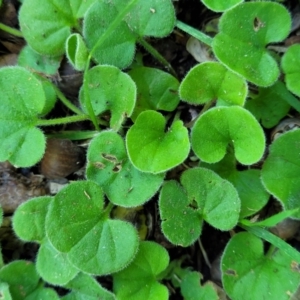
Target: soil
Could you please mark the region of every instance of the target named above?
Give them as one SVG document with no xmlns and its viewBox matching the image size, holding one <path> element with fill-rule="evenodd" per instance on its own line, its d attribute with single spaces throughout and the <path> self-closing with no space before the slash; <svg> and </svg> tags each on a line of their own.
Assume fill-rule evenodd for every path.
<svg viewBox="0 0 300 300">
<path fill-rule="evenodd" d="M 9 203 L 9 208 L 5 208 L 5 223 L 0 229 L 2 248 L 5 263 L 18 259 L 35 260 L 35 255 L 38 249 L 38 245 L 31 243 L 24 243 L 16 239 L 10 227 L 10 218 L 14 210 L 23 201 L 31 197 L 50 193 L 50 182 L 53 187 L 53 182 L 41 172 L 40 164 L 29 169 L 15 169 L 7 163 L 0 163 L 0 197 L 1 203 Z M 148 239 L 156 241 L 167 248 L 171 256 L 171 260 L 184 258 L 182 267 L 190 267 L 199 272 L 203 275 L 203 282 L 211 280 L 220 285 L 218 264 L 212 262 L 218 259 L 230 237 L 235 232 L 221 232 L 206 224 L 204 225 L 201 237 L 202 247 L 197 243 L 188 248 L 176 247 L 170 244 L 163 236 L 160 230 L 160 223 L 157 214 L 157 199 L 153 199 L 145 205 L 143 212 L 148 216 L 148 224 L 153 224 L 148 233 Z M 186 49 L 186 44 L 190 36 L 176 29 L 171 35 L 163 39 L 147 39 L 167 60 L 175 70 L 179 80 L 182 80 L 189 70 L 198 63 Z M 180 0 L 174 2 L 178 19 L 198 29 L 202 30 L 211 21 L 221 16 L 206 9 L 199 0 Z M 59 83 L 59 87 L 67 97 L 76 103 L 79 89 L 82 79 L 82 75 L 72 69 L 65 60 L 61 66 L 59 75 L 63 79 Z M 24 41 L 1 31 L 0 36 L 0 65 L 3 66 L 15 64 L 19 52 L 24 45 Z M 0 12 L 1 21 L 10 26 L 18 28 L 18 15 L 19 3 L 15 1 L 5 0 Z M 136 52 L 143 54 L 144 65 L 165 70 L 165 67 L 160 64 L 139 45 Z M 181 111 L 181 119 L 186 123 L 190 122 L 192 117 L 190 111 L 197 109 L 183 103 L 179 107 Z M 267 216 L 280 209 L 272 199 L 260 214 Z M 58 103 L 50 117 L 59 117 L 69 113 Z M 285 1 L 285 5 L 295 14 L 300 12 L 298 1 Z M 167 282 L 170 292 L 170 299 L 182 299 L 178 290 Z M 90 125 L 87 121 L 79 124 L 72 124 L 66 129 L 90 129 Z M 290 238 L 290 243 L 299 250 L 300 244 L 297 236 L 298 228 Z M 83 175 L 72 170 L 71 174 L 67 176 L 61 176 L 67 180 L 82 179 Z M 178 177 L 182 171 L 179 166 L 167 176 L 174 178 Z M 111 283 L 110 277 L 105 280 L 101 279 L 101 283 L 109 287 Z M 56 127 L 51 127 L 48 133 L 54 132 L 62 128 Z M 57 289 L 61 295 L 66 292 L 62 289 Z M 210 266 L 211 262 L 214 266 L 212 275 Z M 265 133 L 270 137 L 270 132 Z M 295 31 L 292 37 L 296 36 Z M 64 184 L 60 180 L 59 184 Z"/>
</svg>

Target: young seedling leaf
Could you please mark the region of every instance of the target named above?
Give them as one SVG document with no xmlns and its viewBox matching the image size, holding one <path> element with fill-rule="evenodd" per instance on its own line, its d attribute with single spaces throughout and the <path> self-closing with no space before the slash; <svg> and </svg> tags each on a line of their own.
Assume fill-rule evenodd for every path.
<svg viewBox="0 0 300 300">
<path fill-rule="evenodd" d="M 37 72 L 49 75 L 55 75 L 57 72 L 61 62 L 61 56 L 47 56 L 40 54 L 36 52 L 28 45 L 24 46 L 18 56 L 18 65 L 28 69 L 31 71 L 35 70 Z"/>
<path fill-rule="evenodd" d="M 128 73 L 136 84 L 137 86 L 137 102 L 133 113 L 130 118 L 135 121 L 137 117 L 142 111 L 149 110 L 156 110 L 173 111 L 177 106 L 179 102 L 178 90 L 179 84 L 178 80 L 171 75 L 158 69 L 146 67 L 137 67 L 128 72 Z"/>
<path fill-rule="evenodd" d="M 185 300 L 208 300 L 206 299 L 214 300 L 218 300 L 219 298 L 217 292 L 211 283 L 203 284 L 205 285 L 201 286 L 201 274 L 198 272 L 190 272 L 183 277 L 180 285 L 181 293 Z"/>
<path fill-rule="evenodd" d="M 43 5 L 41 5 L 39 0 L 33 0 L 31 1 L 25 1 L 22 5 L 19 14 L 19 18 L 21 30 L 28 44 L 36 51 L 42 54 L 52 56 L 58 56 L 64 54 L 65 44 L 66 40 L 71 33 L 71 29 L 75 28 L 75 29 L 80 30 L 80 24 L 79 19 L 83 17 L 86 11 L 95 0 L 88 0 L 84 1 L 78 0 L 67 0 L 62 2 L 60 1 L 47 0 L 43 1 Z"/>
<path fill-rule="evenodd" d="M 298 96 L 300 96 L 299 78 L 300 74 L 300 46 L 299 44 L 295 44 L 288 48 L 287 52 L 283 55 L 282 60 L 282 67 L 283 71 L 285 74 L 285 79 L 287 87 L 290 91 Z"/>
<path fill-rule="evenodd" d="M 263 165 L 262 172 L 262 180 L 267 190 L 283 204 L 284 208 L 288 210 L 298 208 L 300 204 L 299 194 L 300 190 L 300 155 L 299 151 L 300 129 L 288 132 L 278 137 L 271 145 L 269 150 L 269 154 Z M 295 217 L 300 218 L 300 211 L 293 216 Z"/>
<path fill-rule="evenodd" d="M 162 224 L 162 230 L 167 239 L 175 245 L 188 246 L 194 242 L 198 238 L 201 233 L 202 225 L 202 220 L 204 220 L 213 226 L 221 230 L 228 230 L 234 227 L 238 222 L 240 210 L 240 200 L 236 191 L 232 184 L 218 176 L 217 174 L 210 170 L 202 168 L 193 168 L 184 172 L 181 177 L 181 186 L 174 181 L 170 181 L 164 184 L 161 190 L 159 200 L 159 207 Z"/>
<path fill-rule="evenodd" d="M 129 223 L 117 220 L 112 220 L 108 219 L 108 212 L 102 209 L 104 204 L 102 191 L 98 184 L 90 181 L 78 181 L 70 184 L 56 195 L 50 205 L 46 220 L 46 232 L 50 241 L 57 250 L 61 252 L 67 252 L 69 261 L 79 269 L 88 273 L 100 275 L 107 274 L 118 271 L 128 265 L 135 255 L 138 247 L 138 236 L 135 228 Z"/>
<path fill-rule="evenodd" d="M 126 137 L 126 144 L 129 157 L 132 163 L 135 167 L 143 172 L 148 172 L 156 174 L 164 172 L 182 163 L 188 156 L 190 149 L 189 139 L 187 130 L 183 125 L 182 121 L 178 120 L 174 121 L 170 128 L 165 132 L 166 121 L 162 115 L 155 111 L 148 110 L 141 113 L 136 120 L 135 124 L 128 130 Z"/>
<path fill-rule="evenodd" d="M 271 128 L 278 124 L 281 119 L 286 116 L 290 108 L 289 102 L 292 102 L 291 98 L 295 98 L 286 88 L 282 82 L 278 81 L 272 86 L 265 88 L 259 88 L 259 92 L 257 96 L 252 99 L 247 101 L 245 107 L 247 109 L 255 116 L 258 121 L 260 121 L 265 128 Z"/>
<path fill-rule="evenodd" d="M 168 252 L 163 247 L 156 243 L 148 241 L 145 241 L 140 243 L 140 249 L 132 263 L 125 269 L 113 275 L 113 290 L 116 295 L 117 299 L 122 300 L 133 299 L 131 300 L 150 299 L 159 299 L 161 300 L 168 299 L 168 289 L 157 281 L 158 275 L 168 266 L 169 260 Z"/>
<path fill-rule="evenodd" d="M 67 283 L 75 277 L 79 270 L 72 265 L 69 261 L 66 253 L 59 252 L 57 249 L 56 250 L 47 238 L 45 238 L 42 242 L 37 255 L 36 267 L 37 271 L 42 278 L 42 279 L 51 284 L 55 285 L 59 285 L 61 286 Z"/>
<path fill-rule="evenodd" d="M 45 103 L 45 94 L 41 83 L 30 72 L 23 68 L 19 67 L 5 67 L 0 70 L 0 84 L 1 96 L 0 109 L 1 113 L 0 120 L 0 138 L 1 142 L 0 151 L 0 161 L 9 160 L 13 165 L 21 167 L 27 167 L 36 164 L 42 157 L 45 150 L 45 138 L 41 130 L 35 128 L 37 121 L 37 117 L 43 110 Z"/>
<path fill-rule="evenodd" d="M 37 288 L 39 281 L 39 277 L 35 269 L 34 263 L 27 261 L 20 260 L 16 260 L 6 265 L 0 269 L 0 282 L 6 282 L 9 286 L 10 293 L 13 300 L 22 300 Z"/>
<path fill-rule="evenodd" d="M 221 0 L 202 0 L 203 4 L 209 8 L 211 10 L 217 12 L 222 12 L 226 10 L 231 8 L 236 5 L 243 2 L 245 0 L 229 0 L 225 1 Z"/>
<path fill-rule="evenodd" d="M 27 296 L 24 300 L 34 300 L 38 299 L 49 300 L 58 300 L 60 299 L 56 292 L 53 289 L 49 288 L 39 287 Z"/>
<path fill-rule="evenodd" d="M 64 286 L 66 288 L 71 290 L 71 292 L 65 296 L 60 299 L 65 300 L 75 300 L 79 299 L 100 300 L 98 299 L 105 300 L 112 300 L 116 299 L 114 295 L 110 292 L 104 288 L 91 276 L 83 273 L 79 273 L 74 279 Z"/>
<path fill-rule="evenodd" d="M 196 122 L 193 128 L 192 127 L 191 138 L 192 148 L 197 156 L 203 161 L 209 163 L 215 163 L 219 161 L 225 156 L 228 145 L 230 145 L 234 148 L 236 158 L 241 164 L 250 165 L 260 160 L 264 152 L 265 146 L 265 137 L 262 128 L 252 114 L 246 110 L 238 106 L 231 106 L 229 107 L 216 107 L 209 110 L 202 115 Z"/>
<path fill-rule="evenodd" d="M 215 164 L 211 164 L 201 163 L 200 166 L 207 168 L 212 170 L 225 179 L 232 183 L 237 190 L 241 201 L 241 207 L 240 218 L 252 215 L 259 211 L 267 203 L 269 199 L 269 195 L 262 184 L 261 179 L 261 174 L 260 170 L 254 169 L 250 169 L 241 171 L 237 170 L 236 166 L 236 162 L 233 151 L 229 151 L 221 161 Z"/>
<path fill-rule="evenodd" d="M 117 132 L 120 128 L 124 119 L 132 114 L 135 105 L 136 97 L 136 86 L 132 79 L 126 74 L 122 72 L 117 68 L 113 66 L 102 65 L 94 67 L 87 72 L 88 84 L 88 89 L 93 108 L 96 115 L 100 114 L 106 111 L 111 111 L 110 127 Z M 80 101 L 85 111 L 85 99 L 83 87 L 80 92 Z"/>
<path fill-rule="evenodd" d="M 191 69 L 183 80 L 180 86 L 179 93 L 181 99 L 193 105 L 202 104 L 212 100 L 219 100 L 226 103 L 228 105 L 239 105 L 243 106 L 247 95 L 247 84 L 245 80 L 228 69 L 218 62 L 206 62 L 198 65 Z"/>
<path fill-rule="evenodd" d="M 289 299 L 297 289 L 300 279 L 299 262 L 292 259 L 281 250 L 271 248 L 268 254 L 264 255 L 263 241 L 252 234 L 246 232 L 242 232 L 234 235 L 226 246 L 221 263 L 223 287 L 231 299 L 276 299 L 280 300 Z"/>
<path fill-rule="evenodd" d="M 116 205 L 128 207 L 141 205 L 150 199 L 157 191 L 163 182 L 164 174 L 156 174 L 144 173 L 136 169 L 127 157 L 124 141 L 121 136 L 114 132 L 110 131 L 103 131 L 90 142 L 87 155 L 88 162 L 86 172 L 87 178 L 96 182 L 100 185 L 110 201 Z"/>
<path fill-rule="evenodd" d="M 132 10 L 129 12 L 125 18 L 129 28 L 137 35 L 140 37 L 145 36 L 160 37 L 164 37 L 170 34 L 174 27 L 176 18 L 175 17 L 175 12 L 174 7 L 172 1 L 168 0 L 150 0 L 146 1 L 142 0 L 139 0 Z M 116 8 L 120 11 L 124 9 L 126 2 L 120 0 L 116 0 L 115 3 Z"/>
<path fill-rule="evenodd" d="M 49 203 L 52 201 L 53 197 L 49 196 L 42 196 L 40 197 L 33 198 L 21 204 L 17 209 L 14 214 L 12 222 L 13 227 L 14 231 L 20 239 L 27 241 L 35 241 L 41 243 L 45 236 L 45 219 L 48 209 Z"/>
<path fill-rule="evenodd" d="M 107 1 L 93 1 L 95 2 L 87 12 L 84 19 L 83 28 L 83 35 L 86 40 L 87 46 L 95 60 L 100 64 L 106 64 L 113 65 L 121 69 L 127 67 L 132 62 L 134 55 L 136 38 L 132 33 L 125 21 L 121 21 L 119 25 L 109 35 L 106 39 L 101 38 L 118 15 L 120 13 L 115 6 L 115 2 Z M 103 39 L 103 42 L 98 44 L 99 39 Z M 129 3 L 123 1 L 124 6 Z"/>
<path fill-rule="evenodd" d="M 291 18 L 289 13 L 285 7 L 277 3 L 269 2 L 249 2 L 238 5 L 224 13 L 220 19 L 219 26 L 219 33 L 214 37 L 212 46 L 214 53 L 219 60 L 230 69 L 238 73 L 244 77 L 249 81 L 259 86 L 270 86 L 276 81 L 279 75 L 279 69 L 275 60 L 267 50 L 266 47 L 269 43 L 279 42 L 286 38 L 290 31 L 291 25 Z"/>
<path fill-rule="evenodd" d="M 69 61 L 73 66 L 75 70 L 82 71 L 84 70 L 88 60 L 88 56 L 89 54 L 82 37 L 80 34 L 76 33 L 69 36 L 66 42 L 66 54 Z"/>
</svg>

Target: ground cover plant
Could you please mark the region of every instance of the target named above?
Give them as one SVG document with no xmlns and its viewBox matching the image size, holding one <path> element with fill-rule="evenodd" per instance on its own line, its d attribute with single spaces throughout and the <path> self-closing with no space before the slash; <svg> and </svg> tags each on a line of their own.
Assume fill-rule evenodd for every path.
<svg viewBox="0 0 300 300">
<path fill-rule="evenodd" d="M 210 30 L 208 25 L 201 31 L 180 20 L 177 0 L 89 0 L 85 1 L 23 0 L 19 5 L 19 30 L 2 24 L 0 28 L 13 35 L 24 38 L 26 44 L 18 56 L 17 65 L 0 68 L 0 162 L 8 161 L 17 168 L 34 168 L 43 159 L 50 138 L 67 139 L 78 143 L 86 141 L 84 176 L 71 181 L 55 194 L 33 197 L 17 207 L 12 218 L 13 232 L 20 240 L 38 245 L 35 258 L 31 260 L 20 259 L 11 261 L 1 258 L 0 289 L 3 299 L 188 299 L 296 299 L 300 278 L 300 252 L 268 229 L 290 219 L 299 221 L 300 165 L 299 143 L 300 131 L 294 118 L 293 128 L 270 137 L 270 131 L 283 119 L 300 113 L 300 49 L 298 44 L 282 46 L 293 34 L 291 7 L 274 1 L 202 1 L 202 7 L 211 13 L 218 26 Z M 210 59 L 196 63 L 181 78 L 168 60 L 150 43 L 165 38 L 175 32 L 192 36 L 208 48 Z M 192 261 L 192 251 L 211 267 L 201 241 L 207 227 L 228 237 L 218 265 L 220 282 L 211 282 Z M 83 77 L 73 103 L 60 88 L 57 74 L 64 58 Z M 144 65 L 142 55 L 149 52 L 160 65 Z M 277 202 L 281 208 L 267 215 L 265 208 Z M 154 221 L 156 235 L 148 236 L 150 220 Z M 69 129 L 72 123 L 85 125 L 79 130 Z M 57 114 L 57 107 L 64 105 L 66 114 Z M 144 212 L 152 206 L 152 218 Z M 67 177 L 73 170 L 59 177 Z M 73 148 L 67 144 L 67 153 Z"/>
</svg>

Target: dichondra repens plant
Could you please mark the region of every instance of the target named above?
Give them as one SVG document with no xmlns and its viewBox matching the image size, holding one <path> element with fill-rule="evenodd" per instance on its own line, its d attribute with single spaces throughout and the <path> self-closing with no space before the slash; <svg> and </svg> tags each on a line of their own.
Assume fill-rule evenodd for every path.
<svg viewBox="0 0 300 300">
<path fill-rule="evenodd" d="M 71 182 L 56 194 L 32 198 L 18 207 L 13 216 L 13 230 L 21 240 L 38 243 L 39 247 L 35 262 L 18 260 L 2 266 L 0 270 L 0 290 L 5 299 L 59 299 L 57 292 L 44 284 L 59 286 L 70 291 L 60 299 L 168 299 L 170 291 L 160 280 L 169 280 L 185 299 L 218 299 L 217 291 L 211 283 L 200 285 L 201 273 L 181 265 L 181 261 L 170 258 L 167 250 L 157 242 L 141 240 L 137 228 L 125 219 L 113 217 L 113 208 L 138 208 L 151 201 L 157 203 L 162 234 L 169 242 L 178 247 L 187 247 L 200 240 L 204 221 L 220 231 L 232 231 L 239 228 L 229 241 L 222 255 L 220 265 L 223 290 L 230 299 L 289 299 L 296 293 L 300 280 L 300 254 L 287 243 L 269 232 L 268 228 L 289 217 L 300 220 L 300 178 L 299 129 L 284 133 L 269 146 L 265 130 L 274 127 L 290 112 L 300 112 L 299 96 L 300 50 L 298 45 L 290 46 L 283 55 L 274 52 L 270 45 L 284 41 L 291 32 L 291 14 L 281 3 L 263 1 L 201 1 L 209 9 L 222 14 L 218 22 L 218 31 L 213 38 L 178 20 L 172 0 L 80 0 L 54 1 L 23 0 L 19 12 L 20 31 L 13 29 L 9 31 L 24 37 L 27 44 L 20 53 L 17 66 L 0 68 L 0 140 L 0 161 L 8 161 L 16 167 L 31 167 L 38 163 L 44 155 L 49 126 L 89 120 L 95 131 L 63 132 L 74 140 L 93 138 L 88 142 L 85 180 Z M 176 26 L 211 47 L 215 61 L 199 63 L 189 70 L 184 79 L 179 80 L 172 66 L 149 42 L 149 37 L 163 38 L 172 33 Z M 63 56 L 77 70 L 84 74 L 76 105 L 69 101 L 52 80 L 57 73 Z M 164 65 L 165 70 L 147 67 L 134 61 L 137 43 Z M 282 211 L 263 220 L 259 219 L 259 212 L 268 202 L 272 195 L 282 206 Z M 47 118 L 59 98 L 71 114 L 57 118 Z M 180 115 L 180 106 L 193 108 L 197 113 L 194 119 L 187 121 Z M 111 278 L 111 290 L 100 285 L 102 275 Z M 182 171 L 171 173 L 176 168 Z"/>
</svg>

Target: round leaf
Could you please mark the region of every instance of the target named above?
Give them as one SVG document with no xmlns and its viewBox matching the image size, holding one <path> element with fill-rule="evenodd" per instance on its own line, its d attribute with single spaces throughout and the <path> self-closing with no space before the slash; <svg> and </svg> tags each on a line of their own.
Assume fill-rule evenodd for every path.
<svg viewBox="0 0 300 300">
<path fill-rule="evenodd" d="M 260 88 L 257 97 L 247 101 L 245 107 L 247 109 L 256 117 L 258 121 L 261 121 L 262 125 L 266 128 L 271 128 L 278 124 L 281 119 L 287 114 L 290 108 L 289 102 L 291 101 L 290 98 L 294 98 L 292 94 L 288 91 L 283 83 L 278 80 L 273 86 L 265 88 Z"/>
<path fill-rule="evenodd" d="M 139 251 L 131 264 L 125 269 L 119 272 L 113 276 L 113 290 L 119 300 L 125 300 L 129 299 L 133 300 L 148 299 L 159 299 L 161 300 L 168 299 L 168 289 L 163 285 L 157 282 L 157 277 L 161 272 L 165 270 L 169 263 L 169 257 L 167 252 L 163 247 L 156 243 L 148 241 L 141 242 Z"/>
<path fill-rule="evenodd" d="M 87 12 L 84 19 L 83 30 L 83 35 L 86 40 L 87 45 L 94 59 L 99 63 L 113 65 L 121 69 L 127 67 L 133 60 L 135 49 L 135 38 L 125 21 L 121 21 L 119 25 L 99 45 L 97 44 L 100 38 L 104 35 L 108 28 L 118 15 L 119 13 L 114 4 L 109 1 L 93 1 L 95 2 Z M 129 3 L 123 1 L 124 5 Z"/>
<path fill-rule="evenodd" d="M 42 157 L 45 150 L 45 138 L 41 130 L 34 127 L 37 121 L 37 117 L 43 110 L 45 103 L 45 94 L 41 83 L 28 71 L 20 67 L 8 67 L 0 69 L 0 84 L 1 96 L 0 109 L 1 113 L 0 120 L 0 138 L 1 142 L 0 153 L 0 161 L 9 160 L 13 165 L 21 167 L 27 167 L 36 164 Z"/>
<path fill-rule="evenodd" d="M 19 19 L 22 32 L 29 45 L 36 51 L 43 54 L 53 56 L 58 56 L 64 53 L 65 45 L 66 40 L 71 33 L 71 28 L 75 28 L 79 29 L 79 19 L 83 17 L 84 13 L 95 0 L 88 0 L 84 1 L 78 0 L 68 0 L 64 1 L 54 0 L 44 0 L 42 6 L 39 0 L 32 0 L 30 1 L 25 1 L 22 5 L 19 14 Z"/>
<path fill-rule="evenodd" d="M 191 138 L 192 147 L 197 156 L 204 162 L 213 163 L 220 161 L 225 155 L 228 144 L 233 145 L 236 158 L 239 162 L 246 165 L 250 165 L 260 160 L 264 152 L 265 146 L 265 139 L 263 130 L 251 113 L 241 107 L 235 106 L 231 106 L 229 107 L 216 107 L 209 110 L 202 115 L 196 122 L 192 129 Z"/>
<path fill-rule="evenodd" d="M 179 102 L 179 98 L 177 92 L 179 85 L 178 80 L 171 75 L 158 69 L 145 67 L 138 67 L 128 72 L 128 73 L 137 85 L 137 102 L 133 113 L 131 119 L 135 121 L 137 117 L 142 111 L 149 110 L 156 110 L 173 111 L 177 106 Z"/>
<path fill-rule="evenodd" d="M 150 172 L 155 174 L 164 172 L 182 163 L 187 157 L 189 153 L 190 147 L 187 129 L 185 128 L 180 120 L 174 121 L 170 128 L 165 132 L 166 121 L 160 113 L 149 110 L 141 113 L 136 120 L 135 124 L 128 130 L 126 138 L 126 144 L 129 157 L 133 165 L 138 169 L 144 172 Z"/>
<path fill-rule="evenodd" d="M 279 75 L 279 69 L 275 60 L 265 48 L 269 43 L 279 42 L 283 40 L 288 36 L 291 26 L 291 18 L 289 13 L 284 6 L 277 3 L 269 2 L 249 2 L 238 5 L 224 13 L 220 19 L 219 26 L 219 32 L 213 40 L 213 50 L 217 58 L 230 69 L 240 74 L 249 81 L 259 86 L 270 86 L 276 81 Z"/>
<path fill-rule="evenodd" d="M 17 209 L 14 214 L 13 219 L 13 228 L 18 237 L 26 241 L 36 241 L 40 242 L 44 239 L 45 235 L 45 219 L 48 209 L 49 203 L 52 201 L 53 197 L 48 196 L 39 197 L 33 198 L 21 204 Z"/>
<path fill-rule="evenodd" d="M 285 79 L 287 87 L 289 90 L 298 96 L 300 96 L 299 78 L 300 74 L 300 46 L 299 44 L 295 44 L 288 48 L 287 52 L 286 52 L 282 58 L 282 67 L 283 71 L 285 74 Z"/>
<path fill-rule="evenodd" d="M 290 131 L 280 136 L 274 141 L 270 147 L 268 156 L 264 163 L 262 170 L 262 177 L 263 183 L 269 192 L 281 202 L 286 210 L 298 208 L 300 204 L 300 200 L 299 196 L 300 190 L 300 154 L 299 150 L 300 130 Z M 300 218 L 300 213 L 298 212 L 292 216 L 295 217 Z"/>
<path fill-rule="evenodd" d="M 217 12 L 222 12 L 244 1 L 242 0 L 229 0 L 225 1 L 221 0 L 202 0 L 203 4 L 209 8 L 209 9 L 214 11 Z"/>
<path fill-rule="evenodd" d="M 135 228 L 129 223 L 117 220 L 109 220 L 107 214 L 103 209 L 103 194 L 100 188 L 96 183 L 88 181 L 77 181 L 69 185 L 58 193 L 50 204 L 49 211 L 46 218 L 46 232 L 50 241 L 57 250 L 61 252 L 68 252 L 68 258 L 72 264 L 82 271 L 93 274 L 101 275 L 115 272 L 125 267 L 134 257 L 138 247 L 138 236 Z"/>
<path fill-rule="evenodd" d="M 104 192 L 112 203 L 122 206 L 129 207 L 141 205 L 150 199 L 157 191 L 163 182 L 164 174 L 160 174 L 156 175 L 148 173 L 142 173 L 133 166 L 127 156 L 124 141 L 117 133 L 110 131 L 103 131 L 91 141 L 89 147 L 87 155 L 88 160 L 87 171 L 86 169 L 87 178 L 96 182 L 101 186 Z"/>
<path fill-rule="evenodd" d="M 190 70 L 182 82 L 179 90 L 180 98 L 191 104 L 201 104 L 216 99 L 220 100 L 230 105 L 243 105 L 247 94 L 247 85 L 245 80 L 226 68 L 221 64 L 217 62 L 204 62 L 206 63 L 199 64 Z"/>
<path fill-rule="evenodd" d="M 135 105 L 136 97 L 136 87 L 132 79 L 126 74 L 122 72 L 117 68 L 113 66 L 106 66 L 103 65 L 94 67 L 87 72 L 88 82 L 88 88 L 90 99 L 96 115 L 100 114 L 108 110 L 111 111 L 110 127 L 116 131 L 119 130 L 126 116 L 130 116 L 132 113 Z M 85 110 L 85 104 L 84 91 L 82 87 L 80 94 L 80 101 Z"/>
<path fill-rule="evenodd" d="M 226 246 L 221 262 L 222 274 L 222 280 L 225 291 L 231 299 L 243 299 L 247 300 L 258 299 L 270 299 L 287 300 L 296 291 L 299 284 L 300 274 L 298 266 L 299 262 L 296 262 L 282 251 L 277 249 L 273 251 L 266 256 L 264 255 L 263 242 L 255 236 L 247 232 L 243 232 L 234 235 Z"/>
</svg>

